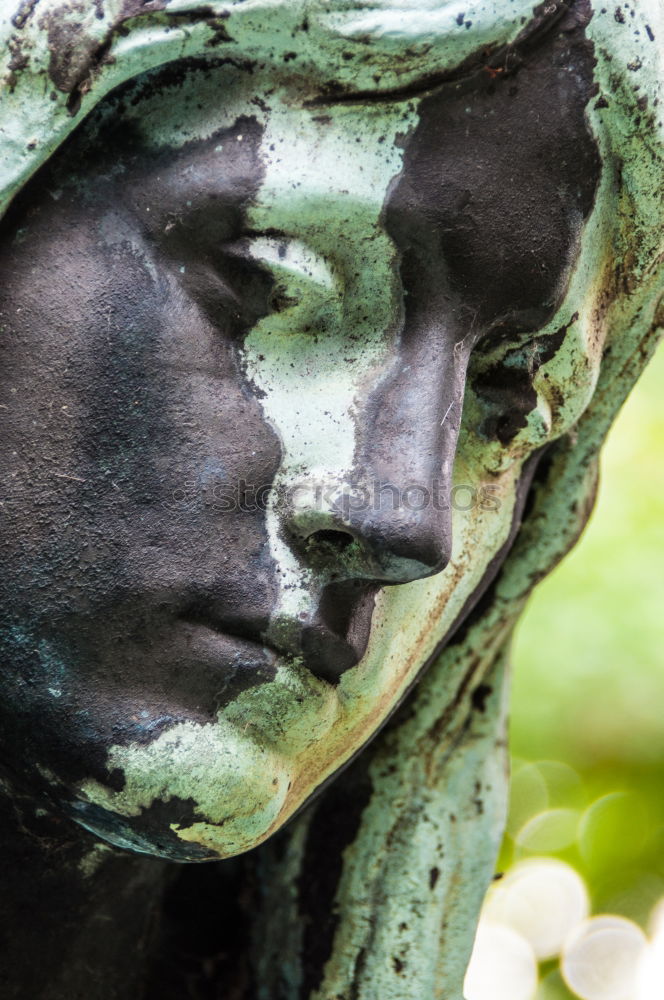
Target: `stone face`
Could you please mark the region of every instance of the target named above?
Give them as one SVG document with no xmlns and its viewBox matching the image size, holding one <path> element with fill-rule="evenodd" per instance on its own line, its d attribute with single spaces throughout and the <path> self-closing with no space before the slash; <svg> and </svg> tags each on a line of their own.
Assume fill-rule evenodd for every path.
<svg viewBox="0 0 664 1000">
<path fill-rule="evenodd" d="M 502 680 L 505 642 L 529 590 L 573 543 L 591 507 L 595 456 L 614 414 L 652 349 L 661 320 L 662 269 L 661 12 L 647 1 L 620 17 L 586 3 L 388 3 L 127 3 L 65 4 L 42 0 L 2 9 L 6 59 L 0 107 L 0 198 L 7 211 L 0 234 L 0 333 L 3 357 L 0 648 L 4 665 L 0 755 L 9 788 L 71 829 L 70 818 L 109 845 L 175 861 L 227 860 L 269 840 L 307 803 L 310 809 L 280 836 L 292 844 L 287 862 L 270 843 L 261 848 L 262 884 L 281 916 L 254 915 L 266 950 L 253 958 L 260 996 L 323 997 L 388 998 L 455 997 L 501 828 L 504 790 Z M 288 985 L 273 985 L 281 952 L 289 956 Z M 319 894 L 310 891 L 327 858 L 335 860 Z M 348 799 L 349 823 L 331 820 Z"/>
</svg>

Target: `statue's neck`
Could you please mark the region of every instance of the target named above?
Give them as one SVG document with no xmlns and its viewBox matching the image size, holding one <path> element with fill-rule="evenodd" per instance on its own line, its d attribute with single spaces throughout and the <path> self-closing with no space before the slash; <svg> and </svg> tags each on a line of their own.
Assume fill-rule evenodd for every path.
<svg viewBox="0 0 664 1000">
<path fill-rule="evenodd" d="M 45 813 L 35 815 L 34 805 L 3 796 L 0 805 L 0 976 L 3 1000 L 23 1000 L 27 997 L 38 997 L 42 1000 L 68 1000 L 79 995 L 105 1000 L 140 996 L 167 866 L 165 862 L 126 854 L 104 845 L 70 821 Z"/>
</svg>

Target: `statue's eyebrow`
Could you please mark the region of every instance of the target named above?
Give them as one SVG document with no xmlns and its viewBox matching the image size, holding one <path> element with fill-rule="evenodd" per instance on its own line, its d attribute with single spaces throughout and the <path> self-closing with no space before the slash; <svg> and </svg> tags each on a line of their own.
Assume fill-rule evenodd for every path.
<svg viewBox="0 0 664 1000">
<path fill-rule="evenodd" d="M 506 71 L 501 68 L 497 70 L 492 70 L 493 62 L 500 61 L 498 51 L 494 56 L 479 60 L 474 55 L 469 61 L 450 71 L 440 71 L 428 74 L 401 87 L 387 88 L 383 90 L 358 90 L 352 91 L 338 90 L 336 83 L 331 82 L 326 91 L 304 102 L 306 107 L 317 107 L 341 104 L 367 104 L 392 103 L 427 94 L 447 84 L 473 81 L 483 72 L 489 71 L 501 74 Z M 503 46 L 502 53 L 507 50 Z"/>
<path fill-rule="evenodd" d="M 451 69 L 428 73 L 404 86 L 375 90 L 348 91 L 335 81 L 329 81 L 321 94 L 305 102 L 305 106 L 314 107 L 344 104 L 391 103 L 426 94 L 446 84 L 474 84 L 481 75 L 485 74 L 492 78 L 510 76 L 521 66 L 526 51 L 536 46 L 570 8 L 572 0 L 555 0 L 538 16 L 534 17 L 511 43 L 484 47 Z"/>
</svg>

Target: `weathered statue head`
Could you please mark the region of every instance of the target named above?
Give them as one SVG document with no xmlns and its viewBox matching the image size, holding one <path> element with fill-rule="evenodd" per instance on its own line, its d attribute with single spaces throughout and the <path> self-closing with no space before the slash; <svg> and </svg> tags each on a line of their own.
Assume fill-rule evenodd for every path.
<svg viewBox="0 0 664 1000">
<path fill-rule="evenodd" d="M 568 546 L 587 512 L 588 468 L 617 405 L 639 370 L 633 359 L 651 330 L 662 285 L 659 179 L 662 131 L 658 63 L 663 25 L 654 0 L 607 10 L 585 0 L 452 2 L 276 1 L 71 3 L 5 4 L 8 51 L 0 125 L 5 203 L 0 264 L 2 379 L 0 648 L 3 668 L 0 755 L 7 777 L 115 845 L 178 860 L 224 859 L 265 841 L 373 737 L 433 659 L 465 628 L 520 535 L 526 499 L 544 489 L 555 457 L 564 454 L 537 551 L 541 573 Z M 439 732 L 465 688 L 453 671 Z M 539 572 L 533 549 L 528 581 L 516 587 L 520 601 Z"/>
</svg>

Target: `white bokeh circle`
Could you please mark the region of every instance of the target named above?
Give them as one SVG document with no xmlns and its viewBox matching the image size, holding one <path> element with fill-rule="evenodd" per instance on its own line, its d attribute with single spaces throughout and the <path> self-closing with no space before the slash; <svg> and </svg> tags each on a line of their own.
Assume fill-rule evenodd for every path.
<svg viewBox="0 0 664 1000">
<path fill-rule="evenodd" d="M 561 973 L 570 990 L 583 1000 L 635 1000 L 639 969 L 647 948 L 647 940 L 645 934 L 637 924 L 625 918 L 617 916 L 598 916 L 585 921 L 573 932 L 565 943 L 561 960 Z"/>
<path fill-rule="evenodd" d="M 531 946 L 522 936 L 509 927 L 481 919 L 478 928 L 472 955 L 464 982 L 464 1000 L 533 1000 L 537 987 L 538 976 L 537 961 Z"/>
<path fill-rule="evenodd" d="M 588 892 L 582 878 L 573 868 L 561 861 L 550 859 L 529 859 L 514 866 L 501 882 L 492 887 L 487 897 L 483 913 L 487 920 L 512 928 L 529 942 L 539 960 L 551 958 L 559 954 L 567 937 L 588 916 L 590 907 Z"/>
</svg>

